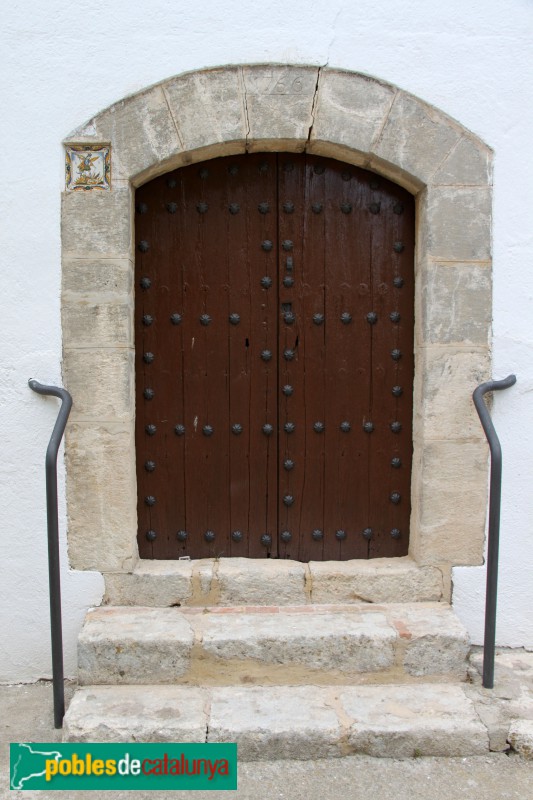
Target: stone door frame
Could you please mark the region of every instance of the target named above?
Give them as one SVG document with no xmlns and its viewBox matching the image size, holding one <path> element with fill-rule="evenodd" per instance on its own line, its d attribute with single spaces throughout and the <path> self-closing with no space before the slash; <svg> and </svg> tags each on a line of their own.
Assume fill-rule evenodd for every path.
<svg viewBox="0 0 533 800">
<path fill-rule="evenodd" d="M 482 141 L 442 112 L 389 84 L 357 73 L 309 66 L 255 65 L 217 68 L 179 75 L 120 101 L 68 135 L 64 145 L 111 145 L 111 190 L 65 191 L 62 197 L 62 305 L 64 382 L 75 400 L 66 439 L 68 545 L 71 567 L 111 573 L 131 572 L 138 563 L 134 439 L 134 341 L 133 336 L 134 192 L 145 181 L 181 166 L 221 156 L 260 151 L 311 152 L 371 170 L 411 191 L 416 200 L 414 443 L 410 556 L 418 565 L 435 565 L 448 575 L 451 566 L 482 564 L 487 496 L 487 448 L 470 398 L 474 387 L 490 376 L 492 152 Z"/>
</svg>

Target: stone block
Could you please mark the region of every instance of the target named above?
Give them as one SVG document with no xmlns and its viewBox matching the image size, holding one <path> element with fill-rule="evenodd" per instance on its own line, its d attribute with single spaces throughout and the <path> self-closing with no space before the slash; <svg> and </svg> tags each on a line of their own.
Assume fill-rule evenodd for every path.
<svg viewBox="0 0 533 800">
<path fill-rule="evenodd" d="M 318 74 L 318 67 L 276 66 L 258 66 L 244 67 L 242 72 L 245 95 L 245 104 L 248 122 L 249 151 L 262 151 L 271 141 L 273 149 L 280 150 L 284 143 L 292 142 L 293 149 L 297 143 L 303 149 L 312 124 L 312 111 Z"/>
<path fill-rule="evenodd" d="M 459 139 L 461 130 L 446 115 L 416 98 L 398 91 L 380 137 L 372 151 L 378 159 L 388 162 L 400 170 L 411 175 L 422 184 L 427 184 L 435 171 Z"/>
<path fill-rule="evenodd" d="M 132 298 L 134 269 L 131 261 L 116 259 L 73 259 L 65 258 L 63 262 L 62 275 L 62 289 L 64 301 L 71 301 L 83 298 L 90 299 L 96 299 L 100 302 L 127 302 Z"/>
<path fill-rule="evenodd" d="M 163 90 L 159 85 L 114 104 L 95 118 L 95 135 L 99 140 L 111 142 L 112 172 L 112 180 L 120 179 L 125 180 L 131 179 L 155 166 L 160 167 L 162 162 L 168 161 L 181 152 L 182 148 Z"/>
<path fill-rule="evenodd" d="M 174 561 L 170 560 L 158 561 L 143 560 L 138 563 L 132 573 L 106 573 L 105 578 L 106 591 L 103 602 L 108 605 L 123 606 L 130 606 L 141 605 L 145 607 L 164 607 L 185 605 L 192 595 L 192 561 Z"/>
<path fill-rule="evenodd" d="M 488 458 L 488 448 L 485 442 L 480 441 L 439 441 L 427 442 L 424 448 L 417 484 L 413 488 L 415 498 L 414 503 L 419 509 L 418 525 L 411 532 L 411 552 L 418 563 L 466 565 L 483 564 L 483 549 L 487 500 Z"/>
<path fill-rule="evenodd" d="M 81 685 L 94 684 L 138 684 L 171 683 L 188 671 L 194 636 L 188 620 L 174 608 L 159 608 L 155 609 L 136 607 L 126 608 L 102 607 L 89 611 L 78 640 L 78 680 Z"/>
<path fill-rule="evenodd" d="M 373 141 L 380 131 L 396 92 L 393 87 L 366 76 L 325 68 L 320 71 L 320 76 L 313 128 L 311 132 L 311 142 L 321 141 L 344 145 L 365 154 L 369 152 Z"/>
<path fill-rule="evenodd" d="M 169 686 L 144 686 L 140 692 L 138 686 L 113 686 L 84 686 L 77 690 L 71 702 L 64 719 L 63 740 L 69 742 L 166 742 L 201 743 L 205 742 L 207 726 L 207 715 L 205 709 L 208 695 L 200 689 Z"/>
<path fill-rule="evenodd" d="M 310 562 L 309 567 L 311 578 L 311 599 L 313 603 L 397 603 L 417 601 L 440 601 L 443 593 L 443 577 L 440 570 L 432 566 L 419 567 L 408 557 L 403 558 L 342 561 Z"/>
<path fill-rule="evenodd" d="M 533 720 L 517 719 L 512 722 L 510 728 L 508 738 L 509 743 L 514 751 L 518 753 L 523 757 L 529 760 L 533 760 Z"/>
<path fill-rule="evenodd" d="M 137 522 L 136 508 L 137 502 L 133 426 L 116 423 L 84 425 L 70 422 L 67 427 L 65 452 L 67 473 L 68 538 L 70 564 L 73 568 L 106 571 L 127 571 L 131 569 L 137 552 L 136 538 Z"/>
<path fill-rule="evenodd" d="M 294 605 L 306 603 L 305 588 L 305 565 L 299 562 L 284 560 L 234 558 L 230 559 L 222 558 L 218 566 L 219 601 L 220 605 Z"/>
<path fill-rule="evenodd" d="M 421 427 L 425 441 L 433 439 L 484 439 L 484 434 L 472 398 L 473 391 L 482 382 L 490 378 L 490 355 L 487 348 L 470 349 L 459 347 L 449 347 L 430 346 L 416 349 L 418 378 L 415 388 L 415 415 L 416 425 Z"/>
<path fill-rule="evenodd" d="M 347 743 L 353 752 L 366 754 L 374 757 L 405 758 L 416 756 L 463 756 L 484 754 L 488 752 L 488 733 L 478 717 L 472 703 L 459 686 L 442 684 L 438 685 L 419 684 L 415 686 L 392 685 L 376 687 L 364 686 L 345 688 L 337 696 L 346 716 L 352 720 L 347 737 Z"/>
<path fill-rule="evenodd" d="M 128 258 L 131 251 L 132 232 L 131 228 L 132 194 L 130 188 L 113 188 L 112 191 L 67 192 L 62 195 L 62 217 L 61 230 L 63 254 L 71 257 L 75 256 L 87 258 L 104 255 Z"/>
<path fill-rule="evenodd" d="M 135 406 L 134 393 L 134 353 L 130 350 L 109 348 L 97 350 L 66 350 L 63 359 L 63 374 L 65 386 L 73 396 L 73 406 L 71 418 L 75 420 L 122 421 L 133 419 Z"/>
<path fill-rule="evenodd" d="M 422 342 L 428 344 L 467 344 L 488 346 L 491 328 L 492 310 L 492 287 L 490 266 L 485 264 L 433 262 L 428 262 L 422 272 L 421 283 L 422 294 L 421 299 L 422 312 L 421 331 Z"/>
<path fill-rule="evenodd" d="M 192 150 L 223 142 L 238 141 L 245 143 L 247 131 L 241 73 L 240 67 L 228 67 L 187 74 L 174 78 L 163 85 L 173 117 L 176 121 L 184 150 Z"/>
<path fill-rule="evenodd" d="M 446 603 L 427 605 L 423 604 L 392 607 L 387 617 L 396 627 L 404 645 L 403 662 L 405 672 L 413 676 L 440 675 L 465 680 L 467 672 L 467 659 L 470 647 L 469 637 L 467 631 Z"/>
<path fill-rule="evenodd" d="M 433 176 L 432 183 L 436 185 L 474 185 L 487 186 L 492 184 L 492 150 L 482 143 L 468 136 L 464 136 L 451 151 L 442 164 Z"/>
<path fill-rule="evenodd" d="M 256 761 L 284 759 L 299 759 L 304 760 L 333 757 L 341 755 L 340 741 L 341 729 L 336 713 L 329 704 L 327 693 L 318 691 L 316 687 L 293 687 L 266 688 L 262 687 L 220 687 L 213 694 L 207 742 L 237 742 L 239 759 L 245 761 Z"/>
<path fill-rule="evenodd" d="M 422 232 L 418 246 L 418 259 L 431 258 L 446 261 L 489 261 L 491 256 L 491 189 L 486 187 L 451 187 L 431 186 L 420 193 L 417 204 L 419 230 Z"/>
<path fill-rule="evenodd" d="M 62 315 L 63 339 L 69 348 L 89 348 L 132 347 L 134 343 L 133 330 L 133 308 L 131 304 L 113 303 L 99 303 L 84 299 L 73 301 L 65 300 L 62 305 Z"/>
</svg>

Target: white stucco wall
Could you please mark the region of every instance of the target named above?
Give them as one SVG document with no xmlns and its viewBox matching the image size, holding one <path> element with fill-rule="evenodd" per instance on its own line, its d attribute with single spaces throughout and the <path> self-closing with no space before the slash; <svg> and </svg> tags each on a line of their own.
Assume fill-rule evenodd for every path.
<svg viewBox="0 0 533 800">
<path fill-rule="evenodd" d="M 533 24 L 533 6 L 529 0 L 471 0 L 413 0 L 376 2 L 352 0 L 266 0 L 255 4 L 234 0 L 174 1 L 96 0 L 83 8 L 66 1 L 12 3 L 3 10 L 1 140 L 2 144 L 2 190 L 0 194 L 3 356 L 0 362 L 0 435 L 3 445 L 0 503 L 4 518 L 0 540 L 0 682 L 33 680 L 50 674 L 46 556 L 46 526 L 43 463 L 44 452 L 57 410 L 57 401 L 38 397 L 27 388 L 28 377 L 60 384 L 61 335 L 59 305 L 60 273 L 59 203 L 64 181 L 64 158 L 61 140 L 83 121 L 125 95 L 180 72 L 221 64 L 261 62 L 324 64 L 364 72 L 393 83 L 444 110 L 486 141 L 495 150 L 494 259 L 494 377 L 516 371 L 519 384 L 494 401 L 494 419 L 504 447 L 504 488 L 498 640 L 501 645 L 533 646 L 533 509 L 531 454 L 533 447 L 533 233 L 532 229 L 533 187 L 530 146 L 533 125 L 531 40 Z M 66 672 L 74 675 L 76 636 L 86 607 L 100 601 L 104 582 L 97 573 L 68 572 L 65 542 L 64 483 L 60 477 Z M 481 641 L 484 569 L 479 567 L 454 569 L 454 605 L 476 641 Z"/>
</svg>

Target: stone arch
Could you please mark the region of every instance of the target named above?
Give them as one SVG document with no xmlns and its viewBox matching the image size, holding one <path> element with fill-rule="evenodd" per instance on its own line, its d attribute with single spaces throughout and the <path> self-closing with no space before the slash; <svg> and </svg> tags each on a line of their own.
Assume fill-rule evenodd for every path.
<svg viewBox="0 0 533 800">
<path fill-rule="evenodd" d="M 70 134 L 64 145 L 111 145 L 111 190 L 64 192 L 62 199 L 62 297 L 64 382 L 75 398 L 66 444 L 69 555 L 74 568 L 130 573 L 137 560 L 134 438 L 133 243 L 133 195 L 137 186 L 166 171 L 219 156 L 258 151 L 308 151 L 369 169 L 407 188 L 416 197 L 417 229 L 416 236 L 414 442 L 410 555 L 417 564 L 438 566 L 449 579 L 450 566 L 482 563 L 486 506 L 487 450 L 471 401 L 472 389 L 490 373 L 491 263 L 491 151 L 483 142 L 446 115 L 393 85 L 353 72 L 305 66 L 257 65 L 216 68 L 179 75 L 116 103 Z"/>
</svg>

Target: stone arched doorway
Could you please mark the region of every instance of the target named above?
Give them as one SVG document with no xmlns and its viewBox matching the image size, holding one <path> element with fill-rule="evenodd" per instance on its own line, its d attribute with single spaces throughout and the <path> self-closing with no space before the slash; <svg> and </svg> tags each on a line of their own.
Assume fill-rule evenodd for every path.
<svg viewBox="0 0 533 800">
<path fill-rule="evenodd" d="M 470 401 L 472 388 L 489 373 L 491 152 L 480 140 L 442 113 L 389 84 L 354 73 L 300 66 L 246 66 L 215 69 L 178 76 L 115 104 L 69 135 L 65 145 L 111 146 L 111 189 L 64 193 L 62 212 L 64 376 L 75 402 L 66 450 L 70 557 L 74 567 L 112 572 L 130 572 L 137 560 L 134 438 L 133 297 L 133 195 L 136 187 L 171 169 L 216 157 L 247 152 L 309 152 L 361 166 L 395 182 L 413 194 L 416 201 L 414 447 L 410 555 L 417 563 L 438 565 L 446 576 L 453 565 L 481 563 L 486 503 L 486 449 Z"/>
</svg>

